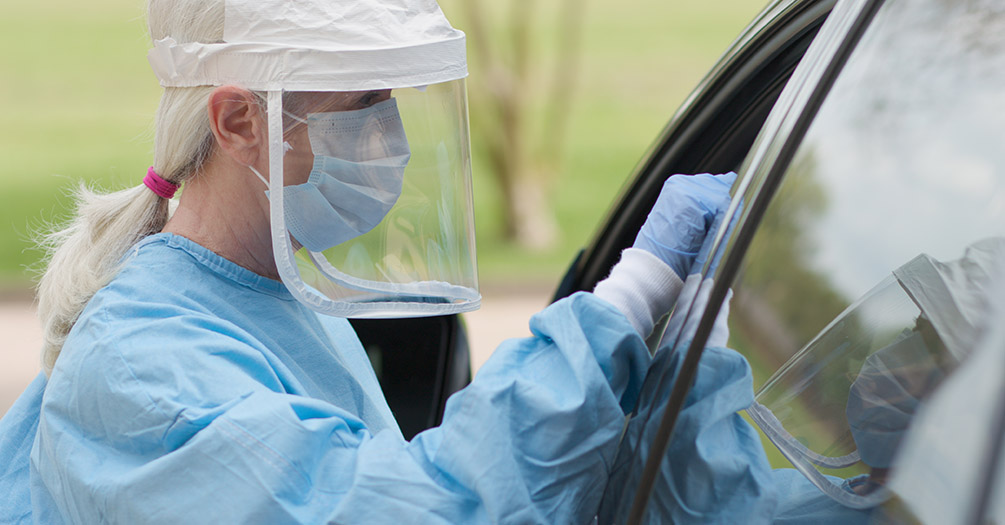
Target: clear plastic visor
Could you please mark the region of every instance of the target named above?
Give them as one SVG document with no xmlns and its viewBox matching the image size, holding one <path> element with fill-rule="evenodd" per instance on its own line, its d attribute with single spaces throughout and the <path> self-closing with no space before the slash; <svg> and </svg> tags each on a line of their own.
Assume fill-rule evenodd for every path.
<svg viewBox="0 0 1005 525">
<path fill-rule="evenodd" d="M 990 299 L 988 286 L 1005 252 L 1005 238 L 991 238 L 972 245 L 961 259 L 941 262 L 923 254 L 901 266 L 841 314 L 780 369 L 760 388 L 748 413 L 787 458 L 829 496 L 850 507 L 871 508 L 889 498 L 888 480 L 896 467 L 899 448 L 921 406 L 970 353 L 984 320 Z"/>
<path fill-rule="evenodd" d="M 416 88 L 386 89 L 352 92 L 269 92 L 270 172 L 284 175 L 267 180 L 274 251 L 281 279 L 297 298 L 320 313 L 345 317 L 400 317 L 449 314 L 473 310 L 479 306 L 473 221 L 469 134 L 465 83 L 463 79 Z"/>
</svg>

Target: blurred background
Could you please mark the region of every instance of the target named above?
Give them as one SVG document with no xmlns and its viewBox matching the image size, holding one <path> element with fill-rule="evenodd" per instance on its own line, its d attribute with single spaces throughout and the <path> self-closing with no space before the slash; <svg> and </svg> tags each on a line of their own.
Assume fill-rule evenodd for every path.
<svg viewBox="0 0 1005 525">
<path fill-rule="evenodd" d="M 441 0 L 441 7 L 454 25 L 468 34 L 469 88 L 479 269 L 484 294 L 483 309 L 467 316 L 476 369 L 503 338 L 525 335 L 528 316 L 543 307 L 579 248 L 587 243 L 634 166 L 683 100 L 767 0 L 717 0 L 704 2 L 653 0 L 602 2 L 590 0 Z M 36 234 L 66 220 L 72 212 L 72 191 L 80 184 L 111 190 L 138 184 L 151 160 L 153 117 L 161 91 L 146 61 L 147 39 L 142 1 L 136 0 L 51 1 L 47 2 L 5 2 L 0 8 L 0 145 L 0 331 L 6 336 L 0 347 L 0 415 L 38 371 L 39 331 L 34 315 L 32 285 L 44 257 L 31 240 Z"/>
</svg>

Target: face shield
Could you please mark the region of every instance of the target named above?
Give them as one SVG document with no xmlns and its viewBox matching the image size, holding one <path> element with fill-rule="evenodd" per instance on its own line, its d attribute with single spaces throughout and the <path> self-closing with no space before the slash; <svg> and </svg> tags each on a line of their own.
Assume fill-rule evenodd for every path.
<svg viewBox="0 0 1005 525">
<path fill-rule="evenodd" d="M 405 7 L 410 16 L 400 16 L 401 6 L 351 2 L 283 2 L 279 0 L 227 0 L 223 43 L 179 43 L 169 38 L 156 42 L 148 57 L 163 85 L 176 87 L 234 84 L 264 95 L 269 141 L 267 175 L 249 166 L 250 183 L 261 184 L 269 199 L 273 251 L 280 278 L 296 298 L 317 312 L 344 317 L 397 317 L 450 314 L 473 310 L 480 304 L 476 269 L 463 33 L 451 28 L 434 2 L 417 0 Z"/>
<path fill-rule="evenodd" d="M 749 414 L 793 465 L 830 496 L 849 507 L 872 508 L 890 497 L 887 484 L 899 447 L 921 405 L 972 350 L 990 302 L 988 287 L 996 267 L 1005 255 L 1005 239 L 995 238 L 972 244 L 961 259 L 943 263 L 923 254 L 903 265 L 848 308 L 772 376 L 757 393 Z"/>
</svg>

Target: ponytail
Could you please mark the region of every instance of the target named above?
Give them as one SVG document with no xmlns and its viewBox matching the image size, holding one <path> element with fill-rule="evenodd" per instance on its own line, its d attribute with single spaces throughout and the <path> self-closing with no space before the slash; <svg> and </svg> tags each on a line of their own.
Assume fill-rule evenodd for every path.
<svg viewBox="0 0 1005 525">
<path fill-rule="evenodd" d="M 132 188 L 103 195 L 81 185 L 76 194 L 76 216 L 66 227 L 41 236 L 40 247 L 46 252 L 47 264 L 37 288 L 38 313 L 43 329 L 42 366 L 47 375 L 51 372 L 68 334 L 82 311 L 95 292 L 109 283 L 118 272 L 128 250 L 141 239 L 162 230 L 169 217 L 169 201 L 157 195 L 144 185 L 140 184 Z M 206 107 L 212 87 L 166 88 L 157 111 L 153 168 L 163 179 L 179 185 L 196 175 L 212 152 L 214 141 L 209 125 Z M 148 21 L 151 37 L 155 40 L 170 36 L 181 42 L 219 42 L 223 38 L 224 0 L 148 0 Z"/>
<path fill-rule="evenodd" d="M 81 185 L 76 195 L 77 215 L 67 228 L 44 235 L 41 244 L 48 254 L 47 268 L 38 285 L 38 312 L 43 327 L 43 346 L 42 365 L 46 373 L 50 373 L 66 337 L 83 308 L 97 290 L 106 285 L 117 272 L 120 260 L 131 246 L 147 235 L 160 231 L 168 218 L 167 200 L 159 197 L 142 185 L 137 187 L 108 194 L 98 194 Z"/>
</svg>

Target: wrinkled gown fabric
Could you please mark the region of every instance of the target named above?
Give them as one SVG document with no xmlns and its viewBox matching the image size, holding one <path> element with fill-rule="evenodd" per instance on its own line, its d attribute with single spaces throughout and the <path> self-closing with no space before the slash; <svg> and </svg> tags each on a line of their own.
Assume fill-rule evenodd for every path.
<svg viewBox="0 0 1005 525">
<path fill-rule="evenodd" d="M 95 295 L 73 328 L 48 383 L 41 376 L 0 424 L 0 436 L 11 437 L 0 456 L 12 462 L 0 468 L 0 483 L 30 482 L 30 508 L 4 510 L 26 521 L 94 523 L 219 522 L 244 523 L 589 523 L 597 509 L 627 410 L 633 406 L 650 357 L 638 333 L 614 307 L 590 294 L 578 294 L 551 306 L 531 320 L 532 338 L 506 341 L 483 366 L 471 385 L 448 400 L 443 424 L 406 442 L 398 429 L 361 344 L 346 320 L 316 315 L 296 301 L 279 282 L 260 277 L 181 237 L 158 233 L 133 248 L 119 276 Z M 29 496 L 21 489 L 14 501 L 26 506 Z"/>
</svg>

